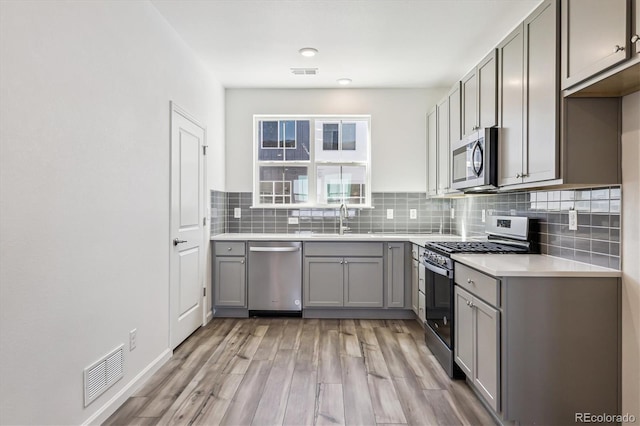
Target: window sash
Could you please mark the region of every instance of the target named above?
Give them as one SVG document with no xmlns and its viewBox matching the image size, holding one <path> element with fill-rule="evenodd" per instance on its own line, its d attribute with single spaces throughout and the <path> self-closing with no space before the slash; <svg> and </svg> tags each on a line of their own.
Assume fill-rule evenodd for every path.
<svg viewBox="0 0 640 426">
<path fill-rule="evenodd" d="M 370 208 L 372 203 L 371 194 L 371 117 L 363 115 L 330 116 L 322 115 L 297 115 L 293 116 L 283 115 L 254 115 L 254 138 L 253 161 L 254 165 L 253 190 L 253 208 L 335 208 L 340 204 L 324 202 L 317 188 L 317 172 L 318 166 L 348 166 L 363 167 L 365 176 L 364 183 L 360 184 L 360 192 L 356 198 L 347 197 L 346 201 L 347 207 L 358 208 Z M 309 160 L 295 160 L 287 161 L 285 155 L 284 160 L 259 160 L 258 151 L 262 144 L 261 140 L 264 122 L 274 121 L 278 123 L 278 141 L 280 141 L 280 135 L 281 123 L 288 121 L 304 121 L 309 121 Z M 338 161 L 334 159 L 316 160 L 317 143 L 322 144 L 316 137 L 316 122 L 339 124 L 339 150 L 334 152 L 338 153 L 342 151 L 342 124 L 353 124 L 355 129 L 354 136 L 356 147 L 358 143 L 364 142 L 366 150 L 366 161 Z M 290 190 L 289 197 L 285 194 L 276 194 L 274 189 L 270 196 L 260 194 L 260 167 L 264 166 L 287 167 L 307 167 L 307 201 L 303 203 L 293 203 L 293 186 Z M 361 128 L 367 129 L 364 137 L 358 138 L 356 122 L 360 122 Z M 351 186 L 352 191 L 358 192 L 357 188 L 352 188 L 356 184 L 349 182 L 341 184 Z M 295 138 L 297 147 L 297 124 L 294 124 Z M 279 147 L 270 149 L 278 149 L 283 151 L 294 148 Z M 345 153 L 354 153 L 355 149 L 344 149 Z M 359 203 L 351 203 L 352 199 L 357 199 Z M 277 196 L 286 198 L 273 198 Z"/>
</svg>

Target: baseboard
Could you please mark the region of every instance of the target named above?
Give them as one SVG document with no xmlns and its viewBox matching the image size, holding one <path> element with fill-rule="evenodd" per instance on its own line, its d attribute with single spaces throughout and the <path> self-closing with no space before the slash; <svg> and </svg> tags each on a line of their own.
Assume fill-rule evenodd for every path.
<svg viewBox="0 0 640 426">
<path fill-rule="evenodd" d="M 172 356 L 172 350 L 167 348 L 154 360 L 99 409 L 82 424 L 87 425 L 101 424 L 110 416 L 145 382 L 167 362 Z"/>
<path fill-rule="evenodd" d="M 334 309 L 318 308 L 312 309 L 304 309 L 302 312 L 304 318 L 337 319 L 412 319 L 416 317 L 412 310 L 406 309 L 352 309 L 338 308 Z"/>
<path fill-rule="evenodd" d="M 206 314 L 205 321 L 206 322 L 202 325 L 207 325 L 213 318 L 213 313 L 214 312 L 210 311 Z"/>
</svg>

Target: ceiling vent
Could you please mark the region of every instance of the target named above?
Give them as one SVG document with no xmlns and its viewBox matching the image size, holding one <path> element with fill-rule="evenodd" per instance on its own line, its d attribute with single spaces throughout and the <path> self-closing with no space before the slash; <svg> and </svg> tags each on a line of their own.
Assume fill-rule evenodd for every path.
<svg viewBox="0 0 640 426">
<path fill-rule="evenodd" d="M 317 75 L 318 73 L 318 68 L 291 68 L 291 70 L 292 74 L 297 75 Z"/>
</svg>

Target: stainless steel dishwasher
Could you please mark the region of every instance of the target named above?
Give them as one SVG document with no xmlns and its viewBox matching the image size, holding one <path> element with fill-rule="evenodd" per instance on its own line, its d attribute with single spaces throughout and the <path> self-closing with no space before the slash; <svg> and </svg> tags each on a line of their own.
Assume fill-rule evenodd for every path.
<svg viewBox="0 0 640 426">
<path fill-rule="evenodd" d="M 301 242 L 282 241 L 282 242 L 249 242 L 248 277 L 248 303 L 249 315 L 288 314 L 300 315 L 302 308 L 302 257 Z"/>
</svg>

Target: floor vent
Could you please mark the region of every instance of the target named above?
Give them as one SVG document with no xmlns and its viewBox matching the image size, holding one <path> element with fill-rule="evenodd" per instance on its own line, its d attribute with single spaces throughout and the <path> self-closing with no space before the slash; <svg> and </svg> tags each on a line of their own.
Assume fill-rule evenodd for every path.
<svg viewBox="0 0 640 426">
<path fill-rule="evenodd" d="M 124 345 L 121 345 L 98 361 L 84 370 L 84 406 L 86 407 L 115 383 L 124 376 L 124 353 L 123 349 Z"/>
<path fill-rule="evenodd" d="M 297 75 L 317 75 L 318 73 L 318 68 L 291 68 L 291 70 L 292 74 Z"/>
</svg>

